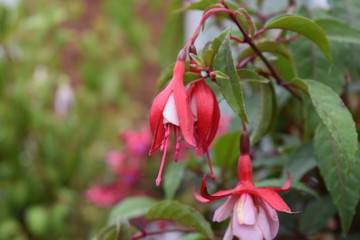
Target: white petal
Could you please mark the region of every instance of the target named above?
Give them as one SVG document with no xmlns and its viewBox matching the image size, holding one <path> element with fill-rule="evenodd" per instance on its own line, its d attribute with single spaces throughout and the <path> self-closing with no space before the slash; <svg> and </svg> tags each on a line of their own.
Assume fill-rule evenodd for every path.
<svg viewBox="0 0 360 240">
<path fill-rule="evenodd" d="M 234 213 L 237 217 L 237 220 L 239 224 L 244 224 L 251 225 L 255 224 L 256 220 L 256 218 L 257 210 L 255 206 L 251 195 L 246 193 L 244 193 L 237 202 L 234 209 Z"/>
<path fill-rule="evenodd" d="M 261 231 L 265 240 L 271 240 L 273 239 L 271 235 L 271 227 L 268 221 L 269 220 L 267 215 L 264 209 L 260 206 L 259 207 L 259 213 L 258 215 L 257 224 Z"/>
<path fill-rule="evenodd" d="M 238 197 L 229 197 L 224 203 L 224 204 L 219 207 L 215 212 L 213 217 L 213 221 L 218 222 L 219 222 L 223 221 L 229 217 L 233 209 L 235 204 Z"/>
<path fill-rule="evenodd" d="M 163 113 L 164 120 L 163 121 L 164 124 L 169 123 L 179 126 L 179 119 L 177 114 L 175 102 L 173 93 L 171 94 L 165 106 Z"/>
</svg>

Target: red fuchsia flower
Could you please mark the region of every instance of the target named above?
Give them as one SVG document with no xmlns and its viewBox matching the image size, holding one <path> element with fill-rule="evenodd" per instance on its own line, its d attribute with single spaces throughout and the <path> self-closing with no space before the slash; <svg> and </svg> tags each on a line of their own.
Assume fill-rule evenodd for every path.
<svg viewBox="0 0 360 240">
<path fill-rule="evenodd" d="M 207 157 L 212 179 L 215 179 L 215 176 L 213 172 L 208 150 L 210 145 L 215 137 L 218 129 L 220 117 L 220 112 L 216 96 L 213 92 L 207 85 L 204 80 L 201 80 L 191 84 L 188 90 L 188 95 L 191 102 L 191 108 L 195 121 L 194 134 L 197 141 L 198 147 L 202 153 L 205 153 Z"/>
<path fill-rule="evenodd" d="M 291 186 L 290 174 L 285 183 L 281 188 L 262 187 L 256 187 L 252 180 L 252 167 L 251 160 L 248 154 L 241 154 L 238 164 L 238 174 L 239 182 L 234 189 L 217 192 L 211 195 L 207 192 L 206 179 L 204 175 L 199 194 L 194 191 L 195 198 L 202 203 L 208 203 L 222 199 L 227 197 L 226 202 L 216 210 L 212 221 L 220 222 L 231 216 L 231 220 L 223 240 L 232 240 L 234 236 L 246 240 L 273 240 L 277 234 L 279 227 L 278 217 L 276 211 L 292 213 L 288 206 L 277 193 L 289 190 Z"/>
<path fill-rule="evenodd" d="M 178 157 L 181 139 L 181 133 L 187 143 L 192 146 L 197 146 L 194 137 L 194 120 L 190 108 L 183 80 L 185 71 L 185 67 L 186 51 L 183 49 L 179 54 L 178 59 L 174 67 L 172 79 L 163 91 L 158 94 L 153 103 L 150 112 L 150 123 L 151 131 L 154 137 L 154 139 L 149 153 L 150 155 L 159 148 L 163 151 L 163 155 L 156 183 L 158 187 L 161 183 L 161 177 L 168 147 L 169 136 L 171 131 L 174 132 L 176 141 L 175 150 L 175 162 L 178 161 Z"/>
</svg>

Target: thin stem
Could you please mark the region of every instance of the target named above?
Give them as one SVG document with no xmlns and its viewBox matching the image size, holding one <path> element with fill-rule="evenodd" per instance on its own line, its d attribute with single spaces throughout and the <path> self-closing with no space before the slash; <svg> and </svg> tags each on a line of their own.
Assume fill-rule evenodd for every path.
<svg viewBox="0 0 360 240">
<path fill-rule="evenodd" d="M 264 63 L 270 71 L 275 79 L 279 85 L 284 87 L 292 94 L 298 99 L 301 101 L 301 99 L 300 95 L 290 88 L 289 84 L 286 83 L 280 76 L 275 69 L 265 57 L 263 54 L 257 47 L 250 37 L 246 32 L 234 14 L 229 14 L 229 15 L 237 26 L 243 35 L 244 37 L 244 42 L 250 45 L 250 46 L 254 51 L 260 58 Z"/>
</svg>

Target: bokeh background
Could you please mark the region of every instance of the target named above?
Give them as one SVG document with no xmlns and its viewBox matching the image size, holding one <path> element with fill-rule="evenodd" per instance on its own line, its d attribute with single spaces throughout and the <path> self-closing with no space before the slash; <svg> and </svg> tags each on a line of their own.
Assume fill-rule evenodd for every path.
<svg viewBox="0 0 360 240">
<path fill-rule="evenodd" d="M 6 240 L 43 239 L 88 239 L 102 225 L 109 206 L 123 197 L 119 195 L 113 196 L 111 190 L 120 184 L 124 188 L 124 183 L 116 183 L 118 176 L 105 162 L 112 156 L 121 161 L 119 151 L 124 148 L 126 138 L 131 146 L 131 137 L 125 137 L 126 130 L 143 131 L 143 138 L 147 138 L 147 121 L 148 109 L 155 93 L 155 84 L 162 67 L 172 62 L 182 40 L 181 14 L 171 15 L 172 10 L 181 6 L 182 1 L 142 0 L 12 0 L 0 0 L 0 239 Z M 123 190 L 123 195 L 131 195 L 130 189 L 143 189 L 147 186 L 153 187 L 153 181 L 144 176 L 138 181 L 137 168 L 127 178 L 129 191 Z M 126 156 L 128 161 L 141 163 L 133 156 Z M 145 164 L 146 157 L 142 157 L 141 164 Z M 165 26 L 172 31 L 164 32 Z"/>
</svg>

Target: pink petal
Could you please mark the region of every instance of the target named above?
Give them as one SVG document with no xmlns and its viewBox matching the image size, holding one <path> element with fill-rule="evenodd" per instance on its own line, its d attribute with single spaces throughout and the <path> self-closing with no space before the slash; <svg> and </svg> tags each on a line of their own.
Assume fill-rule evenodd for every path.
<svg viewBox="0 0 360 240">
<path fill-rule="evenodd" d="M 230 215 L 233 209 L 236 202 L 237 199 L 238 201 L 238 197 L 234 196 L 230 196 L 215 212 L 213 217 L 213 221 L 217 222 L 221 222 L 228 218 Z"/>
<path fill-rule="evenodd" d="M 278 216 L 275 210 L 268 205 L 267 203 L 260 199 L 259 200 L 259 207 L 263 209 L 265 213 L 267 218 L 267 222 L 270 228 L 271 235 L 271 239 L 274 239 L 276 236 L 278 232 L 279 228 L 279 223 Z"/>
<path fill-rule="evenodd" d="M 237 202 L 234 209 L 234 214 L 236 214 L 237 220 L 239 224 L 253 225 L 256 221 L 256 216 L 257 210 L 255 206 L 251 195 L 244 193 Z"/>
<path fill-rule="evenodd" d="M 259 207 L 259 211 L 257 219 L 257 224 L 262 233 L 265 240 L 270 240 L 274 239 L 271 237 L 271 227 L 268 221 L 268 218 L 264 209 L 260 206 Z"/>
<path fill-rule="evenodd" d="M 223 240 L 232 240 L 233 238 L 232 226 L 231 222 L 231 220 L 227 229 L 223 238 Z"/>
<path fill-rule="evenodd" d="M 263 236 L 261 232 L 261 231 L 256 224 L 253 225 L 239 224 L 235 215 L 235 213 L 234 213 L 231 221 L 232 227 L 233 235 L 238 237 L 239 239 L 244 240 L 263 240 Z"/>
</svg>

